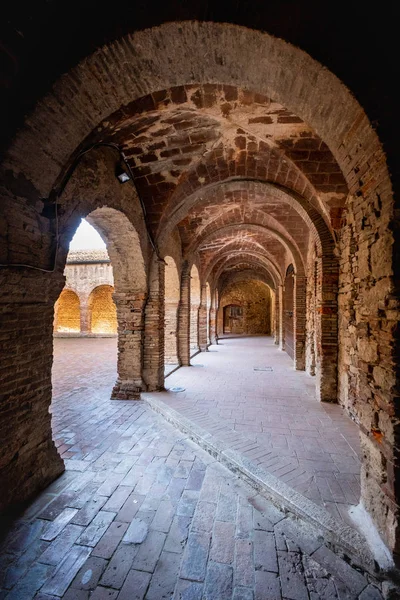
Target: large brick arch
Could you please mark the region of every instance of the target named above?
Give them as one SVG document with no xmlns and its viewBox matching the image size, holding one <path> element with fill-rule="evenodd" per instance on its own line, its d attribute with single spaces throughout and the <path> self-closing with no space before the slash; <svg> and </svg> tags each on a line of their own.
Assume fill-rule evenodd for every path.
<svg viewBox="0 0 400 600">
<path fill-rule="evenodd" d="M 360 423 L 364 459 L 362 478 L 363 501 L 391 550 L 400 552 L 399 509 L 399 470 L 395 445 L 400 429 L 395 417 L 396 379 L 393 368 L 397 361 L 393 340 L 399 307 L 391 295 L 393 288 L 393 205 L 392 188 L 382 147 L 362 108 L 344 85 L 330 72 L 299 49 L 267 34 L 233 25 L 189 22 L 170 23 L 125 37 L 97 51 L 56 83 L 52 92 L 39 103 L 16 136 L 3 162 L 5 225 L 14 237 L 19 230 L 18 220 L 12 220 L 12 207 L 28 216 L 33 224 L 32 257 L 27 251 L 27 244 L 14 245 L 9 251 L 4 241 L 1 250 L 3 264 L 26 264 L 31 257 L 38 266 L 49 255 L 52 224 L 39 207 L 62 176 L 76 150 L 101 121 L 124 105 L 154 91 L 197 82 L 235 85 L 268 95 L 288 108 L 311 126 L 329 148 L 340 167 L 350 192 L 346 205 L 346 219 L 338 242 L 341 270 L 339 287 L 340 331 L 340 400 Z M 11 270 L 2 270 L 2 301 L 8 306 L 16 301 L 16 295 L 11 300 L 10 285 L 25 283 L 33 290 L 36 285 L 44 308 L 37 312 L 38 318 L 45 313 L 50 324 L 49 308 L 56 299 L 54 280 L 60 293 L 62 286 L 62 276 Z M 40 486 L 59 470 L 47 430 L 40 440 L 44 466 Z M 336 285 L 338 258 L 331 253 L 322 274 Z M 41 395 L 49 399 L 49 363 L 41 371 Z M 19 457 L 13 473 L 19 473 L 21 482 L 32 466 Z M 37 476 L 32 476 L 24 490 L 25 496 L 38 486 Z M 11 438 L 8 458 L 17 456 L 15 443 Z M 14 388 L 9 392 L 23 398 L 27 391 Z M 14 475 L 9 495 L 19 487 Z M 45 230 L 43 236 L 37 234 L 41 227 Z M 23 298 L 26 307 L 30 298 Z M 24 242 L 29 238 L 21 232 Z M 330 311 L 324 314 L 329 321 Z"/>
<path fill-rule="evenodd" d="M 98 50 L 56 83 L 52 93 L 41 101 L 10 149 L 7 165 L 12 168 L 13 159 L 18 158 L 18 171 L 24 173 L 43 194 L 50 190 L 59 172 L 59 165 L 65 164 L 83 139 L 95 128 L 99 121 L 129 102 L 154 91 L 195 82 L 235 84 L 266 94 L 284 105 L 307 122 L 327 144 L 340 164 L 351 192 L 357 190 L 358 182 L 349 178 L 354 166 L 363 160 L 362 149 L 346 164 L 353 143 L 357 142 L 372 159 L 375 150 L 380 152 L 373 162 L 377 162 L 382 155 L 379 142 L 364 112 L 345 86 L 330 72 L 304 52 L 272 36 L 238 26 L 213 23 L 184 22 L 172 23 L 135 33 Z M 27 162 L 19 153 L 24 143 L 26 150 L 35 145 L 36 160 Z M 66 132 L 64 144 L 55 143 L 60 131 Z M 105 103 L 100 90 L 105 88 L 111 91 Z M 89 98 L 92 109 L 90 114 L 81 109 L 86 106 Z M 44 149 L 51 147 L 54 151 L 54 159 L 50 158 Z M 176 54 L 176 39 L 180 40 L 181 53 Z M 134 73 L 146 72 L 146 77 L 135 78 Z M 43 173 L 41 164 L 49 166 L 47 172 Z M 41 139 L 37 132 L 45 133 L 47 137 Z M 129 72 L 124 68 L 127 63 L 131 66 Z M 225 56 L 223 61 L 218 61 L 217 56 Z M 345 114 L 339 107 L 346 105 Z M 207 61 L 198 59 L 207 55 Z M 65 104 L 69 105 L 69 111 L 65 111 Z"/>
<path fill-rule="evenodd" d="M 302 275 L 304 275 L 304 264 L 303 259 L 294 243 L 280 232 L 275 229 L 252 222 L 242 222 L 244 223 L 223 226 L 215 230 L 202 238 L 199 242 L 199 250 L 203 245 L 205 246 L 213 240 L 218 238 L 227 236 L 244 231 L 256 234 L 260 234 L 262 241 L 262 236 L 265 234 L 279 241 L 281 245 L 287 252 L 291 258 L 296 264 L 297 268 Z"/>
<path fill-rule="evenodd" d="M 282 284 L 283 279 L 280 271 L 276 266 L 272 257 L 267 252 L 260 252 L 259 248 L 248 247 L 244 250 L 237 246 L 237 242 L 232 242 L 208 264 L 203 276 L 206 281 L 210 280 L 215 288 L 224 269 L 236 263 L 241 260 L 245 260 L 266 271 L 272 279 L 275 287 Z"/>
<path fill-rule="evenodd" d="M 134 189 L 130 186 L 123 188 L 114 177 L 115 163 L 115 156 L 101 150 L 94 150 L 93 155 L 80 163 L 70 179 L 59 201 L 62 213 L 59 222 L 60 248 L 58 254 L 58 268 L 63 270 L 66 262 L 69 242 L 81 218 L 85 218 L 99 233 L 106 243 L 113 269 L 114 287 L 113 299 L 117 309 L 118 331 L 118 355 L 117 366 L 118 378 L 112 393 L 113 398 L 129 399 L 137 397 L 142 386 L 142 341 L 143 329 L 140 325 L 143 319 L 142 310 L 147 294 L 148 279 L 146 262 L 147 252 L 145 230 L 142 212 Z M 129 210 L 124 209 L 129 201 Z M 93 181 L 93 169 L 96 174 Z"/>
<path fill-rule="evenodd" d="M 293 257 L 297 257 L 298 262 L 304 266 L 306 261 L 306 254 L 305 250 L 308 240 L 308 236 L 306 236 L 304 247 L 299 247 L 298 240 L 293 235 L 294 231 L 290 231 L 275 218 L 263 211 L 253 209 L 251 210 L 242 210 L 241 216 L 234 214 L 222 214 L 219 218 L 213 219 L 208 223 L 202 227 L 186 250 L 186 257 L 201 247 L 211 235 L 227 227 L 245 228 L 249 225 L 262 227 L 274 237 L 281 240 L 283 244 L 291 253 Z M 302 225 L 307 229 L 304 222 L 299 219 L 294 222 L 294 228 Z"/>
<path fill-rule="evenodd" d="M 231 273 L 226 276 L 221 284 L 221 293 L 223 293 L 224 289 L 234 283 L 242 281 L 257 280 L 261 281 L 267 285 L 272 290 L 270 291 L 275 291 L 273 281 L 267 273 L 255 268 L 253 269 L 248 268 L 243 270 L 239 272 L 235 272 Z"/>
<path fill-rule="evenodd" d="M 147 278 L 145 265 L 138 233 L 134 226 L 122 211 L 105 206 L 96 209 L 87 215 L 86 219 L 101 235 L 107 244 L 107 248 L 113 268 L 114 281 L 119 293 L 126 291 L 136 290 L 139 292 L 145 292 L 147 288 Z"/>
<path fill-rule="evenodd" d="M 164 364 L 179 364 L 177 342 L 177 314 L 180 297 L 180 280 L 176 264 L 174 260 L 171 256 L 165 256 L 165 297 L 164 301 L 165 307 L 165 329 L 164 352 Z"/>
</svg>

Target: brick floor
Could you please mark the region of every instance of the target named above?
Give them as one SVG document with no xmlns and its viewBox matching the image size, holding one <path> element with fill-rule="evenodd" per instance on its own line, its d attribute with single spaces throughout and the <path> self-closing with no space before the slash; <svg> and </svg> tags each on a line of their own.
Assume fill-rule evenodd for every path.
<svg viewBox="0 0 400 600">
<path fill-rule="evenodd" d="M 115 377 L 115 340 L 56 340 L 55 347 L 53 422 L 55 439 L 65 459 L 67 471 L 34 500 L 19 517 L 4 523 L 0 563 L 0 599 L 13 600 L 162 600 L 266 600 L 381 599 L 381 581 L 346 562 L 325 545 L 322 534 L 280 510 L 151 410 L 143 401 L 133 402 L 110 401 L 109 396 Z M 219 357 L 210 353 L 204 361 Z"/>
<path fill-rule="evenodd" d="M 184 387 L 186 391 L 178 393 L 158 393 L 157 398 L 224 442 L 226 446 L 240 452 L 314 502 L 324 507 L 335 517 L 352 525 L 347 512 L 351 505 L 358 504 L 360 495 L 360 452 L 358 428 L 338 405 L 319 403 L 315 396 L 315 378 L 293 369 L 293 363 L 287 354 L 276 347 L 269 336 L 234 337 L 228 336 L 221 339 L 218 345 L 210 346 L 210 352 L 199 354 L 192 359 L 192 366 L 180 368 L 166 379 L 166 388 Z"/>
</svg>

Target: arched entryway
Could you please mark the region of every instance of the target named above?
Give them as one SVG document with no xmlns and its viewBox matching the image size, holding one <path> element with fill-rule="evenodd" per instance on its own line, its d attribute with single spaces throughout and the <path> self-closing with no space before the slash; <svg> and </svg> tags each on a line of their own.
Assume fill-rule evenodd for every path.
<svg viewBox="0 0 400 600">
<path fill-rule="evenodd" d="M 95 287 L 90 294 L 88 303 L 90 316 L 90 333 L 99 335 L 104 334 L 116 334 L 118 328 L 116 307 L 112 297 L 114 290 L 113 286 L 104 285 Z"/>
<path fill-rule="evenodd" d="M 243 307 L 237 304 L 230 304 L 223 307 L 223 333 L 232 333 L 240 334 L 244 333 L 243 320 Z"/>
<path fill-rule="evenodd" d="M 60 334 L 75 334 L 80 333 L 81 329 L 80 324 L 80 303 L 78 295 L 73 291 L 65 288 L 61 293 L 55 305 L 54 318 L 54 332 Z"/>
</svg>

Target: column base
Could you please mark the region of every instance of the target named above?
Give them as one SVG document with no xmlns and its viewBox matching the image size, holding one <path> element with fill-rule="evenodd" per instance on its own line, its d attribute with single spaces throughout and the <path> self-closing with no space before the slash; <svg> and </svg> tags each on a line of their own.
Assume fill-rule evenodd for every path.
<svg viewBox="0 0 400 600">
<path fill-rule="evenodd" d="M 140 400 L 142 387 L 136 383 L 138 382 L 130 381 L 125 381 L 117 380 L 117 381 L 112 391 L 111 396 L 111 400 Z"/>
</svg>

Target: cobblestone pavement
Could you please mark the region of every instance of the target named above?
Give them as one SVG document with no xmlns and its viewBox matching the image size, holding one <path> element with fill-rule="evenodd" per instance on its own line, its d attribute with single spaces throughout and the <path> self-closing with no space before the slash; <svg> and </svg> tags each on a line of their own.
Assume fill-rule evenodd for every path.
<svg viewBox="0 0 400 600">
<path fill-rule="evenodd" d="M 380 582 L 331 551 L 325 544 L 321 534 L 275 506 L 229 471 L 149 408 L 144 402 L 109 401 L 109 396 L 115 377 L 115 340 L 64 340 L 56 343 L 53 415 L 55 440 L 66 464 L 67 471 L 48 488 L 13 522 L 8 523 L 1 549 L 0 600 L 140 600 L 251 600 L 283 599 L 292 600 L 348 599 L 373 600 L 382 598 Z"/>
<path fill-rule="evenodd" d="M 315 379 L 304 372 L 293 370 L 293 363 L 287 354 L 279 350 L 270 337 L 262 336 L 237 337 L 231 336 L 220 339 L 218 345 L 210 346 L 210 351 L 192 357 L 192 367 L 183 367 L 166 378 L 165 388 L 183 387 L 186 391 L 178 393 L 165 392 L 153 395 L 224 443 L 227 447 L 240 453 L 317 504 L 324 507 L 336 518 L 354 527 L 348 516 L 348 509 L 360 501 L 360 449 L 358 428 L 340 406 L 317 402 L 315 394 Z"/>
</svg>

